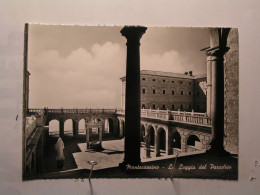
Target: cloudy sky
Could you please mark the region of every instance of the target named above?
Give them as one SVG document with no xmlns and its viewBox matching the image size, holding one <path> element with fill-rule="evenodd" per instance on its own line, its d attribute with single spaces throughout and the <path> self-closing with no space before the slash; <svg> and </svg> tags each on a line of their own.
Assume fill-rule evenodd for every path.
<svg viewBox="0 0 260 195">
<path fill-rule="evenodd" d="M 76 26 L 54 25 L 42 25 L 30 24 L 29 30 L 28 69 L 30 73 L 29 104 L 29 108 L 40 108 L 44 107 L 55 108 L 115 108 L 120 108 L 121 102 L 121 82 L 119 78 L 125 76 L 126 66 L 126 39 L 120 33 L 121 27 L 98 27 Z M 199 28 L 195 28 L 149 27 L 141 40 L 141 70 L 152 70 L 181 73 L 192 70 L 194 74 L 206 74 L 206 58 L 204 53 L 199 50 L 209 45 L 209 33 L 207 29 Z"/>
</svg>

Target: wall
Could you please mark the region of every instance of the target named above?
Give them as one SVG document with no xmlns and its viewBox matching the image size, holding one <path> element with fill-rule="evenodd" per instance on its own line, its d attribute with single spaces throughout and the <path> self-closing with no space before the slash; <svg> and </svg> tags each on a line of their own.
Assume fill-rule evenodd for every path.
<svg viewBox="0 0 260 195">
<path fill-rule="evenodd" d="M 224 67 L 225 87 L 225 107 L 224 112 L 225 122 L 224 129 L 226 136 L 224 140 L 225 147 L 227 151 L 234 153 L 238 153 L 238 118 L 239 108 L 238 104 L 239 98 L 239 66 L 238 33 L 238 29 L 231 29 L 227 41 L 227 45 L 230 49 L 226 54 L 224 58 L 224 63 L 225 63 Z"/>
</svg>

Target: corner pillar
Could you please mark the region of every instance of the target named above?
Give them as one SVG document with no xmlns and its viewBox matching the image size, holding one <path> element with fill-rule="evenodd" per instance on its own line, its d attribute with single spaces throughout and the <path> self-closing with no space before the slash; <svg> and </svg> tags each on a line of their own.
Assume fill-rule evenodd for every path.
<svg viewBox="0 0 260 195">
<path fill-rule="evenodd" d="M 228 48 L 216 48 L 215 50 L 211 49 L 210 54 L 211 52 L 211 56 L 212 80 L 212 94 L 211 113 L 212 131 L 212 135 L 211 148 L 206 152 L 211 153 L 212 153 L 220 155 L 225 155 L 229 153 L 225 151 L 223 143 L 224 135 L 224 59 L 224 55 L 228 50 Z"/>
</svg>

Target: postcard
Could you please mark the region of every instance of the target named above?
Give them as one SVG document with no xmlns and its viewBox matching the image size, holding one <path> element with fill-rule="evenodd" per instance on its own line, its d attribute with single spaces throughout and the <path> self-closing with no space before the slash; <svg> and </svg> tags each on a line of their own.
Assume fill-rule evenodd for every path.
<svg viewBox="0 0 260 195">
<path fill-rule="evenodd" d="M 182 178 L 238 180 L 239 136 L 238 130 L 239 64 L 238 28 L 196 28 L 133 26 L 93 26 L 25 24 L 24 40 L 23 109 L 22 164 L 23 180 L 47 179 L 80 178 Z"/>
</svg>

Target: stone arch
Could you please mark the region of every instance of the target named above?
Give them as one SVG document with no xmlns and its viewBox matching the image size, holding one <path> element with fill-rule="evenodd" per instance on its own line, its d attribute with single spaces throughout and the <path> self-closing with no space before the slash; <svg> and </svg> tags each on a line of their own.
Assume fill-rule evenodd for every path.
<svg viewBox="0 0 260 195">
<path fill-rule="evenodd" d="M 104 132 L 107 133 L 112 133 L 114 128 L 113 119 L 109 118 L 105 118 L 107 119 L 103 119 L 105 120 L 104 123 Z"/>
<path fill-rule="evenodd" d="M 202 143 L 198 136 L 196 135 L 191 134 L 191 136 L 190 134 L 187 138 L 187 143 L 186 141 L 187 147 L 187 152 L 197 150 L 201 150 L 202 148 Z"/>
<path fill-rule="evenodd" d="M 155 142 L 155 129 L 153 125 L 149 125 L 148 128 L 148 133 L 150 136 L 150 145 L 154 146 Z"/>
<path fill-rule="evenodd" d="M 177 131 L 173 132 L 172 134 L 171 147 L 174 148 L 182 149 L 181 148 L 181 136 L 179 132 Z"/>
<path fill-rule="evenodd" d="M 145 127 L 144 124 L 141 124 L 140 133 L 140 141 L 143 142 L 144 142 L 145 131 Z"/>
<path fill-rule="evenodd" d="M 160 150 L 166 150 L 166 131 L 163 127 L 159 127 L 158 129 L 158 133 L 157 135 L 159 139 L 158 140 L 158 146 Z"/>
<path fill-rule="evenodd" d="M 64 119 L 64 134 L 69 135 L 73 135 L 73 119 L 69 118 L 68 119 Z"/>
<path fill-rule="evenodd" d="M 48 124 L 49 128 L 49 135 L 59 135 L 60 123 L 60 121 L 56 119 L 51 119 L 53 120 L 50 120 Z"/>
<path fill-rule="evenodd" d="M 86 121 L 83 117 L 82 119 L 79 119 L 78 122 L 78 134 L 81 135 L 85 135 L 86 131 L 86 123 L 85 125 Z"/>
<path fill-rule="evenodd" d="M 125 133 L 125 123 L 124 119 L 121 119 L 120 122 L 120 137 L 124 137 Z"/>
</svg>

